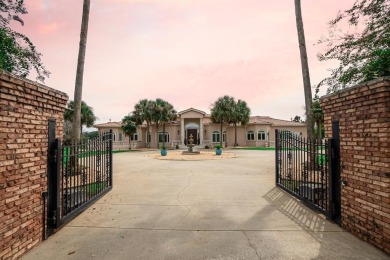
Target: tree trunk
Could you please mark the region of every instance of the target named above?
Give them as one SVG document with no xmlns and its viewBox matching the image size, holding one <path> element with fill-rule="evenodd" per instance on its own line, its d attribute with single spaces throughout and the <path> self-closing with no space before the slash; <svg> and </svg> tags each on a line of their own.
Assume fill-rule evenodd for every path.
<svg viewBox="0 0 390 260">
<path fill-rule="evenodd" d="M 225 131 L 225 147 L 227 147 L 227 127 L 229 126 L 226 126 Z M 223 138 L 223 133 L 222 136 Z"/>
<path fill-rule="evenodd" d="M 159 136 L 158 127 L 159 125 L 157 121 L 156 124 L 156 135 L 157 133 L 156 139 L 157 143 L 156 141 L 157 145 L 157 148 L 159 148 Z"/>
<path fill-rule="evenodd" d="M 306 48 L 305 39 L 301 9 L 301 0 L 295 0 L 295 4 L 296 22 L 298 37 L 300 53 L 302 73 L 303 79 L 304 91 L 305 99 L 306 119 L 307 131 L 309 139 L 313 140 L 315 136 L 314 131 L 314 125 L 312 109 L 312 98 L 310 78 L 309 71 L 308 61 Z"/>
<path fill-rule="evenodd" d="M 87 39 L 88 25 L 90 4 L 90 0 L 84 0 L 83 8 L 81 29 L 79 47 L 78 59 L 76 76 L 74 96 L 74 103 L 73 134 L 72 138 L 74 142 L 80 142 L 80 131 L 79 131 L 81 124 L 81 107 L 82 93 L 83 77 L 85 58 L 86 47 Z"/>
<path fill-rule="evenodd" d="M 146 140 L 147 148 L 150 148 L 149 138 L 150 132 L 150 126 L 148 122 L 147 123 L 147 127 Z"/>
<path fill-rule="evenodd" d="M 234 124 L 235 130 L 235 136 L 234 147 L 237 147 L 238 146 L 237 141 L 237 124 L 236 123 Z"/>
<path fill-rule="evenodd" d="M 223 124 L 221 121 L 221 124 L 220 131 L 221 129 L 220 134 L 220 144 L 222 148 L 223 143 L 222 139 L 223 135 L 222 133 L 223 129 Z"/>
<path fill-rule="evenodd" d="M 165 123 L 163 123 L 163 145 L 165 148 Z"/>
<path fill-rule="evenodd" d="M 317 129 L 318 127 L 317 131 L 318 131 L 317 135 L 318 141 L 320 144 L 322 141 L 322 127 L 321 120 L 318 120 L 317 125 Z"/>
<path fill-rule="evenodd" d="M 131 150 L 131 135 L 129 135 L 129 150 Z"/>
</svg>

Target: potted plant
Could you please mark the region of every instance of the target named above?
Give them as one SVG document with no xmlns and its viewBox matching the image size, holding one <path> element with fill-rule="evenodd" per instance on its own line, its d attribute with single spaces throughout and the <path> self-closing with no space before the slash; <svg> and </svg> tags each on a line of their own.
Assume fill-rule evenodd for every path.
<svg viewBox="0 0 390 260">
<path fill-rule="evenodd" d="M 222 146 L 221 145 L 217 145 L 215 146 L 216 150 L 216 155 L 221 155 L 222 153 L 222 148 L 221 150 Z"/>
<path fill-rule="evenodd" d="M 161 151 L 161 156 L 166 156 L 167 155 L 167 151 L 165 146 L 161 146 L 161 150 L 160 153 Z"/>
</svg>

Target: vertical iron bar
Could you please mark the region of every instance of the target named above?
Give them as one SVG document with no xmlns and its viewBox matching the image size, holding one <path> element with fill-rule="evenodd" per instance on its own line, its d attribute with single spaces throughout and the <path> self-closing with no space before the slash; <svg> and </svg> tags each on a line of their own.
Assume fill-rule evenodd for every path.
<svg viewBox="0 0 390 260">
<path fill-rule="evenodd" d="M 332 175 L 333 169 L 332 165 L 333 161 L 332 157 L 333 157 L 332 153 L 333 149 L 332 150 L 333 142 L 333 138 L 329 138 L 331 139 L 328 139 L 328 166 L 329 172 L 328 176 L 329 188 L 329 212 L 328 216 L 331 220 L 333 217 L 333 195 L 332 197 L 333 191 L 333 184 L 332 186 L 333 181 L 333 177 Z"/>
<path fill-rule="evenodd" d="M 54 230 L 56 226 L 56 221 L 55 217 L 56 215 L 55 211 L 57 207 L 56 202 L 57 202 L 56 197 L 57 190 L 56 183 L 57 183 L 56 178 L 57 174 L 56 172 L 57 168 L 55 159 L 56 159 L 55 153 L 56 153 L 55 133 L 56 129 L 56 119 L 49 119 L 48 124 L 48 149 L 47 156 L 48 154 L 47 163 L 47 191 L 48 195 L 47 204 L 47 235 L 49 236 L 54 233 Z"/>
<path fill-rule="evenodd" d="M 62 156 L 62 151 L 61 140 L 56 138 L 55 143 L 57 153 L 55 154 L 56 158 L 56 178 L 55 176 L 56 183 L 56 187 L 57 187 L 55 195 L 56 197 L 56 210 L 55 217 L 57 221 L 56 222 L 56 228 L 59 228 L 62 223 L 61 218 L 61 196 L 60 198 L 61 192 L 60 186 L 61 184 L 61 176 L 60 172 L 62 167 L 61 168 Z"/>
<path fill-rule="evenodd" d="M 275 129 L 275 170 L 275 184 L 278 184 L 279 182 L 279 142 L 278 129 Z"/>
<path fill-rule="evenodd" d="M 112 148 L 113 150 L 113 145 L 112 130 L 110 130 L 110 135 L 109 152 L 109 165 L 110 163 L 109 170 L 109 187 L 112 187 L 113 185 L 113 153 Z"/>
</svg>

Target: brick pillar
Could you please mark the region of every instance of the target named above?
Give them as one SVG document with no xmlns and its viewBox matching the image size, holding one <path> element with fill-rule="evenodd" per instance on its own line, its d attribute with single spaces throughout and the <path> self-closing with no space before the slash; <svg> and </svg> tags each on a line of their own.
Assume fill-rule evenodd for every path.
<svg viewBox="0 0 390 260">
<path fill-rule="evenodd" d="M 364 240 L 372 244 L 390 254 L 390 78 L 386 77 L 362 84 L 331 95 L 325 96 L 320 99 L 325 119 L 325 137 L 331 137 L 332 120 L 338 120 L 340 127 L 340 144 L 341 178 L 347 182 L 347 186 L 342 186 L 341 195 L 342 218 L 341 222 L 342 227 Z"/>
</svg>

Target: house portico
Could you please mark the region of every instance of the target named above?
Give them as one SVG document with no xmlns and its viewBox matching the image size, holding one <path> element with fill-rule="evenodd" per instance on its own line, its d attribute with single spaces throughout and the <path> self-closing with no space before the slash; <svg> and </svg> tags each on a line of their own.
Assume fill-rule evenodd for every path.
<svg viewBox="0 0 390 260">
<path fill-rule="evenodd" d="M 203 144 L 204 137 L 203 132 L 203 124 L 204 118 L 206 114 L 205 112 L 192 108 L 185 110 L 178 113 L 179 117 L 180 117 L 181 133 L 181 144 L 185 144 L 188 142 L 190 134 L 192 134 L 194 141 L 195 144 Z"/>
</svg>

